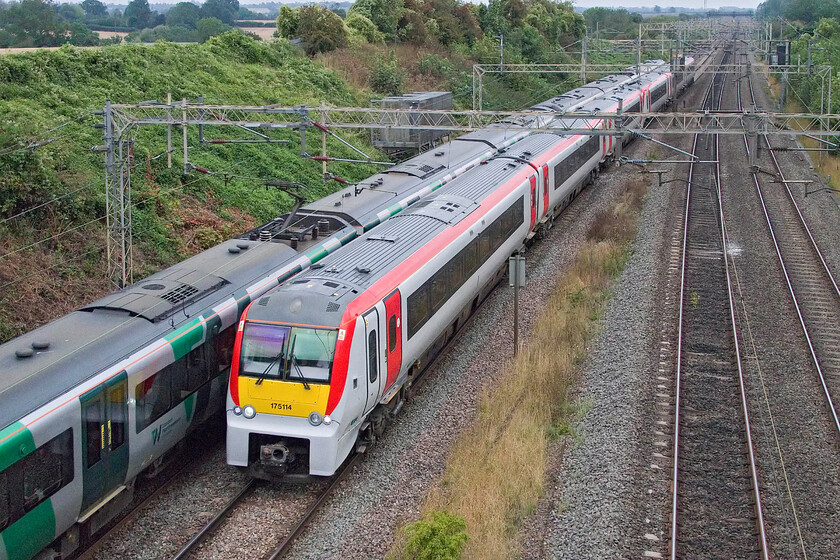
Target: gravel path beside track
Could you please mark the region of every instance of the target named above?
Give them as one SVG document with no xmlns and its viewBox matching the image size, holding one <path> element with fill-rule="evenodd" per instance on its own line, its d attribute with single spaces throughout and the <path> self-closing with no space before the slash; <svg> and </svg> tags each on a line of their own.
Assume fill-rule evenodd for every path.
<svg viewBox="0 0 840 560">
<path fill-rule="evenodd" d="M 590 354 L 582 369 L 578 399 L 590 410 L 574 428 L 575 438 L 565 456 L 553 456 L 553 491 L 543 499 L 523 532 L 523 558 L 534 560 L 545 558 L 594 559 L 641 556 L 646 552 L 664 555 L 669 526 L 667 505 L 669 498 L 672 383 L 669 376 L 674 364 L 671 355 L 678 307 L 678 272 L 669 279 L 668 271 L 681 245 L 685 182 L 649 187 L 634 246 L 634 253 L 617 282 L 605 314 L 600 335 L 592 343 Z M 700 104 L 706 81 L 693 86 L 686 96 L 686 105 Z M 685 178 L 687 165 L 650 165 L 672 171 L 662 179 Z M 661 139 L 684 150 L 691 150 L 691 139 L 671 136 Z M 643 154 L 653 149 L 649 143 L 636 142 L 631 149 Z M 638 172 L 638 168 L 625 165 L 626 172 Z M 660 160 L 665 149 L 658 148 Z"/>
</svg>

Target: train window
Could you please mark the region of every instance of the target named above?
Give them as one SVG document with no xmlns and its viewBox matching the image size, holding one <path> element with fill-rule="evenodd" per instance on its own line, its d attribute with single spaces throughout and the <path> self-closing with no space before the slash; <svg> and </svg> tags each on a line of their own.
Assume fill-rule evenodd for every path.
<svg viewBox="0 0 840 560">
<path fill-rule="evenodd" d="M 429 285 L 426 283 L 408 297 L 407 304 L 409 338 L 420 329 L 427 320 L 429 315 Z"/>
<path fill-rule="evenodd" d="M 465 272 L 468 278 L 479 268 L 478 247 L 478 239 L 473 239 L 464 250 L 464 256 Z"/>
<path fill-rule="evenodd" d="M 8 474 L 5 472 L 0 472 L 0 532 L 8 525 L 10 514 L 8 478 Z"/>
<path fill-rule="evenodd" d="M 447 298 L 448 288 L 448 266 L 445 266 L 434 275 L 431 281 L 431 289 L 430 293 L 431 297 L 431 307 L 434 311 L 440 308 L 440 307 Z"/>
<path fill-rule="evenodd" d="M 84 406 L 84 418 L 87 442 L 86 446 L 87 462 L 88 469 L 101 461 L 101 453 L 104 446 L 103 437 L 103 416 L 102 403 L 99 399 Z"/>
<path fill-rule="evenodd" d="M 170 372 L 166 368 L 135 386 L 135 394 L 137 425 L 136 429 L 137 433 L 141 432 L 170 409 Z"/>
<path fill-rule="evenodd" d="M 125 417 L 126 391 L 126 387 L 124 383 L 120 384 L 110 389 L 108 398 L 109 402 L 109 446 L 111 450 L 117 449 L 125 443 L 125 428 L 127 421 Z"/>
<path fill-rule="evenodd" d="M 510 226 L 506 229 L 508 237 L 510 235 L 523 224 L 524 219 L 522 210 L 524 203 L 524 198 L 522 197 L 508 209 L 505 214 L 510 216 Z"/>
<path fill-rule="evenodd" d="M 389 352 L 392 353 L 396 350 L 397 344 L 397 320 L 396 315 L 391 315 L 388 321 L 388 338 Z"/>
<path fill-rule="evenodd" d="M 501 216 L 491 224 L 490 232 L 491 230 L 491 252 L 499 248 L 502 244 L 504 240 L 503 233 L 503 229 L 502 223 L 503 217 Z"/>
<path fill-rule="evenodd" d="M 236 331 L 232 326 L 218 333 L 214 336 L 212 341 L 218 372 L 224 371 L 230 368 L 232 361 Z"/>
<path fill-rule="evenodd" d="M 73 476 L 72 429 L 67 429 L 63 433 L 49 441 L 24 459 L 23 465 L 24 507 L 25 512 L 30 511 L 71 481 Z"/>
<path fill-rule="evenodd" d="M 158 375 L 164 374 L 170 378 L 170 405 L 173 406 L 183 401 L 190 393 L 188 385 L 186 361 L 187 361 L 187 355 L 164 368 Z"/>
<path fill-rule="evenodd" d="M 186 384 L 184 388 L 188 394 L 193 393 L 208 380 L 207 374 L 208 370 L 204 345 L 203 345 L 189 352 L 185 358 L 186 376 Z M 182 396 L 182 399 L 186 397 Z"/>
<path fill-rule="evenodd" d="M 368 338 L 368 369 L 370 384 L 376 381 L 378 374 L 378 366 L 377 362 L 378 358 L 377 349 L 377 332 L 374 330 L 369 333 Z"/>
<path fill-rule="evenodd" d="M 479 263 L 483 263 L 489 258 L 491 250 L 491 242 L 489 229 L 486 229 L 479 237 L 479 246 L 478 255 Z"/>
<path fill-rule="evenodd" d="M 463 285 L 464 279 L 464 255 L 462 250 L 450 263 L 451 265 L 450 273 L 451 289 L 451 293 L 453 293 L 459 289 Z"/>
<path fill-rule="evenodd" d="M 666 92 L 666 84 L 664 83 L 654 89 L 651 95 L 650 101 L 651 105 L 652 105 L 660 99 L 661 99 Z"/>
</svg>

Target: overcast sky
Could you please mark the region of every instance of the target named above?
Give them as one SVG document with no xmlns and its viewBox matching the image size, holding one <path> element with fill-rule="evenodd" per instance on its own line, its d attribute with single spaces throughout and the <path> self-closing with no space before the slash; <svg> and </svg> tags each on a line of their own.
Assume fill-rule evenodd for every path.
<svg viewBox="0 0 840 560">
<path fill-rule="evenodd" d="M 596 6 L 622 8 L 628 8 L 659 5 L 664 8 L 670 7 L 703 8 L 703 0 L 572 0 L 575 6 L 586 8 Z M 741 8 L 756 8 L 762 0 L 707 0 L 706 7 L 710 9 L 715 8 L 737 6 Z M 150 4 L 174 4 L 183 0 L 150 0 Z M 241 5 L 255 5 L 267 0 L 239 0 Z M 107 4 L 127 4 L 128 0 L 103 0 Z M 489 0 L 467 0 L 476 3 L 482 3 L 487 4 Z M 322 3 L 329 3 L 336 0 L 309 0 Z M 305 2 L 308 0 L 285 0 L 287 2 Z M 191 0 L 200 4 L 204 0 Z M 273 0 L 283 2 L 283 0 Z"/>
<path fill-rule="evenodd" d="M 629 8 L 633 7 L 659 5 L 663 7 L 668 7 L 703 8 L 703 0 L 649 0 L 645 1 L 637 0 L 577 0 L 573 3 L 577 6 L 586 8 L 595 6 L 612 7 L 620 7 Z M 729 7 L 736 6 L 742 8 L 756 8 L 761 0 L 738 0 L 737 2 L 732 0 L 707 0 L 706 7 L 711 8 Z"/>
</svg>

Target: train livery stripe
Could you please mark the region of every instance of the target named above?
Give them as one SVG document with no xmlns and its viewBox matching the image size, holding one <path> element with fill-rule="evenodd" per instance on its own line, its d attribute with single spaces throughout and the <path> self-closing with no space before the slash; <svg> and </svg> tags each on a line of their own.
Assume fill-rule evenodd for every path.
<svg viewBox="0 0 840 560">
<path fill-rule="evenodd" d="M 52 502 L 52 499 L 47 499 L 26 514 L 4 530 L 2 536 L 9 560 L 29 560 L 50 543 L 54 540 L 56 520 Z M 42 530 L 46 527 L 53 527 L 52 531 L 47 533 Z"/>
<path fill-rule="evenodd" d="M 484 199 L 480 201 L 479 207 L 455 225 L 442 231 L 405 261 L 395 267 L 362 293 L 348 305 L 342 318 L 340 328 L 347 331 L 346 339 L 337 344 L 331 387 L 326 413 L 330 415 L 341 400 L 348 373 L 350 348 L 353 330 L 358 317 L 397 288 L 407 278 L 416 272 L 467 230 L 471 228 L 497 206 L 500 202 L 533 176 L 533 166 L 539 166 L 551 160 L 584 135 L 576 135 L 559 143 L 552 148 L 537 156 L 517 173 Z M 598 125 L 593 123 L 592 128 Z"/>
<path fill-rule="evenodd" d="M 176 361 L 184 357 L 199 343 L 205 338 L 204 333 L 203 326 L 206 320 L 202 316 L 193 320 L 174 331 L 164 336 L 164 338 L 172 347 L 174 355 Z"/>
<path fill-rule="evenodd" d="M 0 471 L 4 470 L 27 455 L 35 450 L 34 438 L 31 432 L 19 420 L 0 431 L 0 460 Z"/>
</svg>

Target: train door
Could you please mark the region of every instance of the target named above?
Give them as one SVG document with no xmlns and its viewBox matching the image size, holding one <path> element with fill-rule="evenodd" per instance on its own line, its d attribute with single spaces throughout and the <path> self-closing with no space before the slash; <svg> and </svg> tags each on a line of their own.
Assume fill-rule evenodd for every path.
<svg viewBox="0 0 840 560">
<path fill-rule="evenodd" d="M 366 414 L 375 407 L 382 392 L 381 390 L 383 372 L 381 366 L 381 346 L 379 332 L 379 311 L 375 308 L 362 316 L 365 323 L 366 371 L 366 379 L 367 391 L 366 402 L 364 412 Z"/>
<path fill-rule="evenodd" d="M 124 371 L 107 382 L 92 389 L 80 397 L 82 416 L 83 482 L 83 492 L 82 511 L 87 509 L 124 482 L 128 466 L 129 453 L 126 435 L 127 425 L 127 376 Z"/>
<path fill-rule="evenodd" d="M 531 176 L 530 181 L 530 193 L 531 211 L 530 226 L 530 230 L 533 230 L 536 221 L 537 207 L 537 189 L 536 176 Z"/>
<path fill-rule="evenodd" d="M 387 334 L 386 341 L 387 347 L 386 351 L 387 377 L 386 390 L 395 382 L 399 373 L 401 366 L 401 357 L 402 352 L 401 343 L 401 297 L 398 289 L 392 292 L 385 300 L 386 328 Z"/>
<path fill-rule="evenodd" d="M 549 169 L 547 164 L 542 166 L 543 186 L 543 209 L 542 214 L 543 218 L 547 213 L 549 208 Z"/>
</svg>

